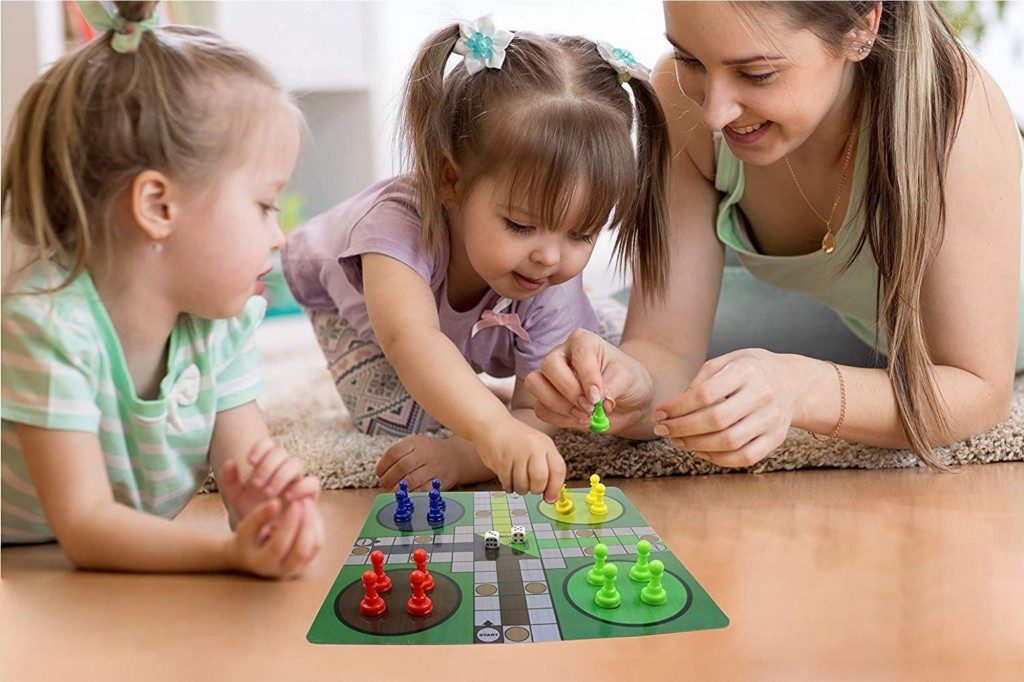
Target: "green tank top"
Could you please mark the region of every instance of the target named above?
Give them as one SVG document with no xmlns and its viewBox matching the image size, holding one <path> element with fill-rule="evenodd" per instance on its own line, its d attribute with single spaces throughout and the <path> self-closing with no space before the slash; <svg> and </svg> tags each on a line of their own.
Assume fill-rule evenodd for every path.
<svg viewBox="0 0 1024 682">
<path fill-rule="evenodd" d="M 805 294 L 836 311 L 847 326 L 867 345 L 873 346 L 875 342 L 876 292 L 877 266 L 868 248 L 863 249 L 848 270 L 842 269 L 864 228 L 863 214 L 856 209 L 860 204 L 865 184 L 867 145 L 859 145 L 854 162 L 851 197 L 847 211 L 836 234 L 836 251 L 829 255 L 818 249 L 810 253 L 792 256 L 773 256 L 761 254 L 754 248 L 746 219 L 738 205 L 745 190 L 744 163 L 733 155 L 728 146 L 717 133 L 715 139 L 717 162 L 715 186 L 722 195 L 717 215 L 716 228 L 718 239 L 735 251 L 740 262 L 754 277 L 772 286 Z M 1018 342 L 1016 372 L 1024 371 L 1024 285 L 1018 300 Z M 883 327 L 878 336 L 879 351 L 888 354 L 886 333 Z M 867 139 L 867 117 L 862 117 L 860 139 Z M 1021 165 L 1022 211 L 1024 207 L 1024 164 Z M 1022 249 L 1021 272 L 1024 273 L 1024 249 Z M 1020 147 L 1024 156 L 1024 139 Z"/>
</svg>

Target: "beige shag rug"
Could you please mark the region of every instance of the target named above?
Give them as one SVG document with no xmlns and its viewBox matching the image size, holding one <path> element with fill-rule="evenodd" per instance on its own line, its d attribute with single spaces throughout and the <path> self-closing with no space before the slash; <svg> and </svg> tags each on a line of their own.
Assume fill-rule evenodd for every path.
<svg viewBox="0 0 1024 682">
<path fill-rule="evenodd" d="M 264 361 L 265 392 L 260 402 L 272 433 L 282 445 L 305 462 L 309 472 L 319 477 L 325 489 L 377 486 L 374 468 L 378 459 L 397 438 L 356 433 L 327 372 L 324 361 L 305 315 L 283 318 L 270 318 L 261 328 L 256 339 Z M 563 432 L 554 439 L 567 462 L 569 478 L 582 479 L 595 472 L 603 476 L 638 477 L 743 472 L 765 472 L 806 468 L 849 468 L 876 469 L 920 466 L 915 456 L 907 451 L 885 450 L 839 440 L 826 443 L 816 441 L 804 432 L 793 428 L 785 441 L 774 453 L 751 468 L 725 470 L 660 441 L 638 442 L 580 432 Z M 1024 447 L 1024 375 L 1016 381 L 1011 418 L 991 431 L 955 444 L 939 451 L 946 463 L 958 465 L 1023 460 Z"/>
</svg>

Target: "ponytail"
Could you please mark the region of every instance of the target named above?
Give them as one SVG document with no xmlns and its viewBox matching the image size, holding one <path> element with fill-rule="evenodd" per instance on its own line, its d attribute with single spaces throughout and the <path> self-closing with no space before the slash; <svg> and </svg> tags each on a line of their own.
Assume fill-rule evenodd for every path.
<svg viewBox="0 0 1024 682">
<path fill-rule="evenodd" d="M 667 187 L 670 159 L 670 148 L 666 121 L 659 99 L 650 83 L 637 78 L 631 78 L 627 81 L 632 91 L 636 111 L 638 192 L 616 236 L 614 251 L 620 273 L 624 275 L 628 264 L 635 263 L 636 278 L 643 298 L 647 301 L 663 298 L 667 290 L 670 266 L 669 259 L 669 225 L 667 205 Z"/>
<path fill-rule="evenodd" d="M 440 196 L 442 181 L 442 161 L 445 150 L 451 153 L 451 141 L 446 133 L 445 109 L 442 104 L 445 65 L 460 35 L 458 24 L 453 24 L 437 31 L 426 40 L 411 69 L 407 82 L 405 94 L 404 131 L 409 164 L 413 170 L 420 206 L 424 248 L 431 249 L 445 236 L 446 219 Z"/>
</svg>

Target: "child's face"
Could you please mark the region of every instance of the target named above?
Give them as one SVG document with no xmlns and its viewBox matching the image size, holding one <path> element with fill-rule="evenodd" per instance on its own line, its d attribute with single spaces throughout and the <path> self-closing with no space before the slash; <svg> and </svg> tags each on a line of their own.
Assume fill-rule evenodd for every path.
<svg viewBox="0 0 1024 682">
<path fill-rule="evenodd" d="M 684 93 L 702 108 L 702 121 L 709 130 L 721 130 L 735 155 L 743 161 L 757 165 L 767 165 L 777 161 L 807 140 L 831 110 L 838 107 L 852 89 L 853 73 L 845 56 L 832 55 L 821 40 L 808 30 L 792 30 L 777 13 L 758 8 L 740 9 L 729 3 L 665 2 L 667 37 L 675 48 L 677 81 Z"/>
<path fill-rule="evenodd" d="M 506 191 L 490 178 L 481 178 L 457 203 L 450 212 L 453 267 L 468 266 L 469 281 L 478 286 L 485 284 L 502 296 L 517 300 L 529 298 L 554 285 L 560 284 L 578 275 L 588 262 L 594 247 L 594 234 L 588 237 L 568 230 L 539 225 L 537 217 L 532 215 L 523 207 L 507 205 Z M 578 192 L 568 217 L 571 225 L 584 199 L 584 192 Z"/>
<path fill-rule="evenodd" d="M 248 299 L 263 292 L 264 286 L 259 278 L 269 272 L 272 266 L 271 254 L 284 244 L 284 236 L 278 226 L 276 204 L 278 196 L 289 181 L 296 165 L 300 143 L 299 127 L 296 118 L 276 97 L 265 105 L 266 120 L 256 124 L 246 143 L 252 147 L 243 165 L 227 172 L 213 189 L 184 204 L 177 218 L 182 236 L 176 236 L 174 248 L 169 243 L 166 255 L 173 257 L 179 274 L 175 287 L 175 303 L 182 312 L 210 319 L 230 317 L 240 313 Z"/>
</svg>

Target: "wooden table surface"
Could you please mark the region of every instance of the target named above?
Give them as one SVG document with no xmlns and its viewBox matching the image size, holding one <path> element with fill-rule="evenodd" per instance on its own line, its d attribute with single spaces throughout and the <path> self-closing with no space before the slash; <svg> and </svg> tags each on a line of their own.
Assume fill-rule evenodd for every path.
<svg viewBox="0 0 1024 682">
<path fill-rule="evenodd" d="M 1024 679 L 1024 463 L 973 466 L 950 476 L 920 471 L 819 471 L 606 481 L 623 489 L 652 526 L 732 620 L 726 629 L 658 636 L 499 646 L 472 645 L 415 647 L 310 645 L 304 638 L 379 490 L 330 491 L 321 500 L 329 541 L 306 578 L 283 584 L 234 575 L 126 575 L 75 571 L 56 545 L 3 549 L 0 591 L 0 675 L 10 680 L 267 680 L 271 679 L 402 680 L 409 682 L 522 679 L 530 675 L 559 680 L 975 680 Z M 218 496 L 205 494 L 188 505 L 179 522 L 207 525 L 227 524 Z"/>
</svg>

